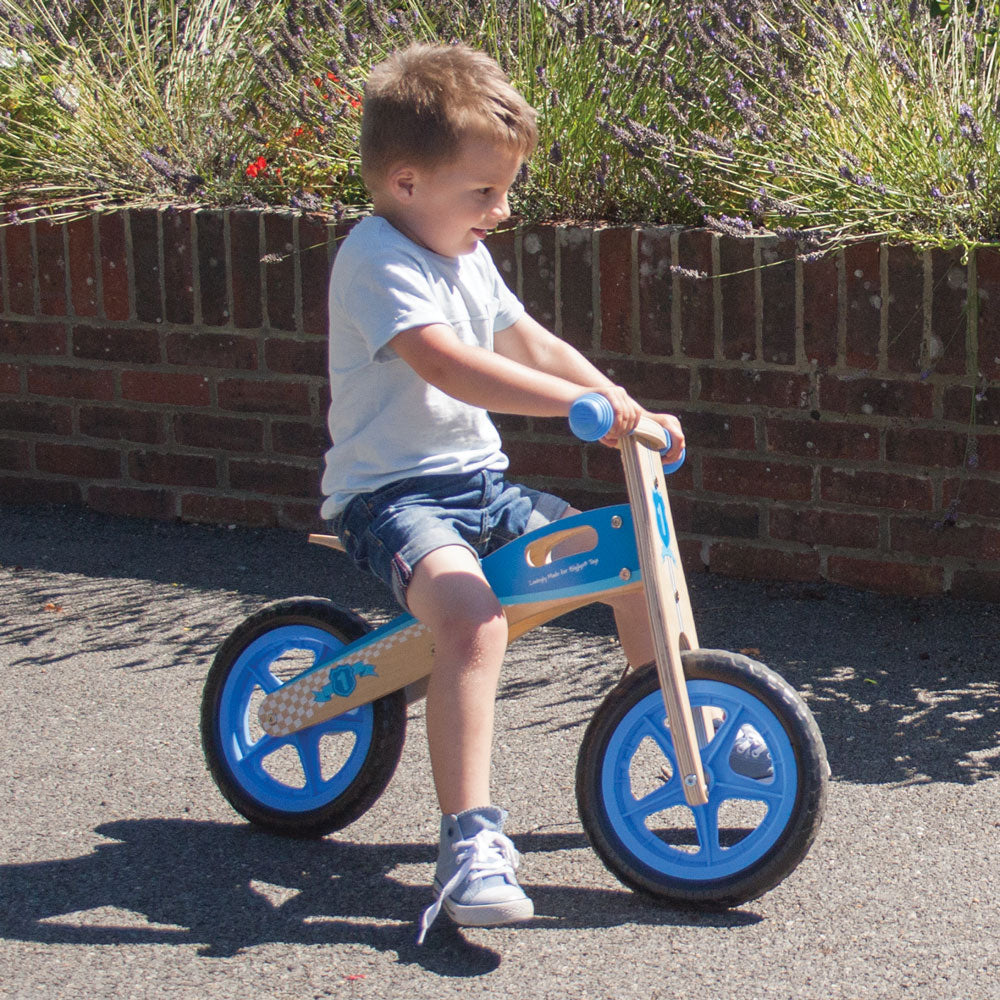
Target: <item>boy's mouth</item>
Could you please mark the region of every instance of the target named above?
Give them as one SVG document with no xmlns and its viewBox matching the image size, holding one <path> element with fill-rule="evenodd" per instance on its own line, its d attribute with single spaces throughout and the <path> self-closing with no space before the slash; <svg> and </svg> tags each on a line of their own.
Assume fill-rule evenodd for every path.
<svg viewBox="0 0 1000 1000">
<path fill-rule="evenodd" d="M 489 232 L 488 230 L 474 227 L 471 231 L 477 238 L 482 240 L 486 238 Z"/>
</svg>

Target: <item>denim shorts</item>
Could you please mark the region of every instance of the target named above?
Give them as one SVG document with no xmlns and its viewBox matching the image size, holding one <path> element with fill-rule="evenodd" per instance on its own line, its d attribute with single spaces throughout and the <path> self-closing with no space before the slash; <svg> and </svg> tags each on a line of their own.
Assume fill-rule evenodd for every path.
<svg viewBox="0 0 1000 1000">
<path fill-rule="evenodd" d="M 460 543 L 481 558 L 513 539 L 561 518 L 570 506 L 558 497 L 505 481 L 502 472 L 487 470 L 468 474 L 419 476 L 398 481 L 370 493 L 356 496 L 330 522 L 330 529 L 340 537 L 349 556 L 359 568 L 373 574 L 389 586 L 401 606 L 406 607 L 405 595 L 417 562 L 435 549 Z"/>
</svg>

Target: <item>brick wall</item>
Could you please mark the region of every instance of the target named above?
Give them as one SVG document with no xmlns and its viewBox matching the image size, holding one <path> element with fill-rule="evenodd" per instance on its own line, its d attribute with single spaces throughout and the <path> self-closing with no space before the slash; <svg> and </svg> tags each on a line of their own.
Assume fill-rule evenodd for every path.
<svg viewBox="0 0 1000 1000">
<path fill-rule="evenodd" d="M 791 246 L 774 238 L 732 239 L 700 230 L 536 226 L 496 235 L 489 244 L 502 271 L 533 313 L 652 407 L 679 413 L 689 438 L 689 462 L 672 480 L 674 513 L 688 570 L 794 581 L 831 580 L 862 588 L 1000 599 L 1000 253 L 982 250 L 964 264 L 956 253 L 865 243 L 816 261 L 796 260 Z M 320 458 L 325 448 L 325 290 L 329 262 L 344 231 L 317 219 L 272 212 L 151 209 L 96 215 L 64 225 L 40 221 L 0 228 L 0 501 L 80 504 L 115 513 L 211 522 L 315 528 Z M 557 421 L 499 418 L 516 475 L 587 505 L 620 500 L 620 476 L 615 453 L 575 442 Z"/>
</svg>

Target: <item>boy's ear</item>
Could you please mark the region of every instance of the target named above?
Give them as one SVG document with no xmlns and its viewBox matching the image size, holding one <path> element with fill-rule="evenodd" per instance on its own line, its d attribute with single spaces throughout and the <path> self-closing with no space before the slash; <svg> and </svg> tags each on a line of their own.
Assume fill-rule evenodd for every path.
<svg viewBox="0 0 1000 1000">
<path fill-rule="evenodd" d="M 412 199 L 414 192 L 417 176 L 417 171 L 411 166 L 401 164 L 390 171 L 387 177 L 387 191 L 398 202 L 405 203 Z"/>
</svg>

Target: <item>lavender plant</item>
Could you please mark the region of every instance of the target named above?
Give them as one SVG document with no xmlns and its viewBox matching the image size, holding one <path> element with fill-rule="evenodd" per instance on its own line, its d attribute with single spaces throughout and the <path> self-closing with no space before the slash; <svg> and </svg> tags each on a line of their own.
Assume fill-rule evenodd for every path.
<svg viewBox="0 0 1000 1000">
<path fill-rule="evenodd" d="M 917 243 L 971 246 L 1000 240 L 997 155 L 1000 138 L 999 11 L 995 4 L 950 4 L 944 16 L 932 16 L 927 0 L 681 0 L 671 4 L 642 0 L 291 0 L 255 6 L 245 0 L 24 0 L 0 3 L 0 195 L 65 212 L 96 203 L 150 201 L 274 204 L 342 213 L 366 208 L 356 154 L 363 82 L 369 65 L 410 40 L 466 41 L 493 53 L 540 112 L 541 145 L 518 192 L 517 209 L 526 218 L 701 224 L 739 233 L 764 230 L 795 235 L 806 253 L 872 234 Z"/>
</svg>

